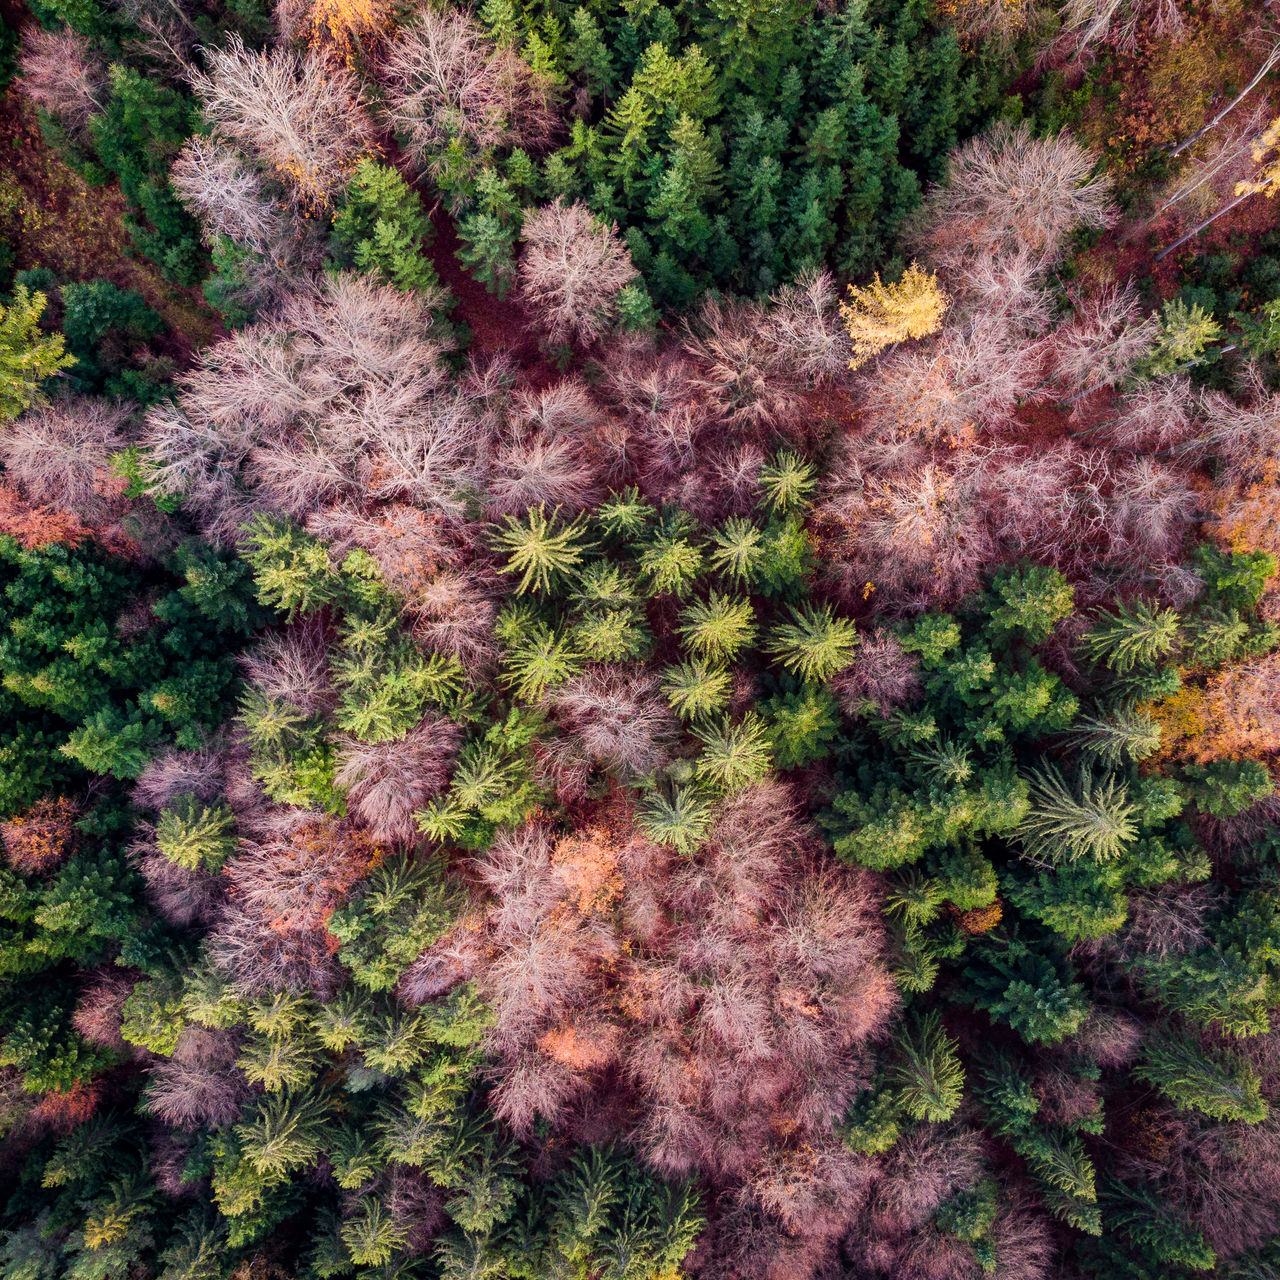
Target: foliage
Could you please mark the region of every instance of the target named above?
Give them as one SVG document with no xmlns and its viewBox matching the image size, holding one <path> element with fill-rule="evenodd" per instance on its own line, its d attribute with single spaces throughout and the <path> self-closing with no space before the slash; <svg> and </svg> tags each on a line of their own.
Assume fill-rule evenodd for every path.
<svg viewBox="0 0 1280 1280">
<path fill-rule="evenodd" d="M 18 285 L 8 306 L 0 308 L 0 422 L 10 420 L 32 405 L 41 394 L 41 383 L 76 362 L 73 355 L 64 353 L 62 336 L 41 334 L 38 323 L 48 301 L 42 293 L 29 294 L 25 286 Z"/>
</svg>

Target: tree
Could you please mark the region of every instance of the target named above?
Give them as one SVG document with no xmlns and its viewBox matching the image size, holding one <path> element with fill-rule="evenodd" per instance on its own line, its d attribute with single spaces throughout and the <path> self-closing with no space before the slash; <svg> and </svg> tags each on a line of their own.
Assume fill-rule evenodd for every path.
<svg viewBox="0 0 1280 1280">
<path fill-rule="evenodd" d="M 25 32 L 20 62 L 22 92 L 37 106 L 59 120 L 76 139 L 86 140 L 88 121 L 93 115 L 104 110 L 106 103 L 106 69 L 85 35 L 70 29 L 55 32 L 36 27 Z"/>
<path fill-rule="evenodd" d="M 224 46 L 208 51 L 207 70 L 195 73 L 191 82 L 208 121 L 224 137 L 249 149 L 285 187 L 304 210 L 328 208 L 372 142 L 372 126 L 360 100 L 359 86 L 351 74 L 316 53 L 300 53 L 287 49 L 259 53 L 247 49 L 238 35 L 233 35 Z"/>
<path fill-rule="evenodd" d="M 1261 1094 L 1261 1081 L 1250 1065 L 1235 1055 L 1206 1053 L 1190 1038 L 1165 1031 L 1155 1034 L 1145 1045 L 1142 1056 L 1133 1069 L 1136 1076 L 1162 1092 L 1180 1109 L 1198 1111 L 1214 1119 L 1258 1124 L 1267 1118 L 1269 1109 Z"/>
<path fill-rule="evenodd" d="M 524 216 L 520 236 L 523 247 L 518 267 L 518 288 L 523 298 L 531 304 L 553 343 L 573 340 L 586 347 L 604 335 L 617 322 L 619 294 L 637 275 L 626 247 L 615 226 L 600 225 L 580 201 L 568 205 L 559 199 Z"/>
<path fill-rule="evenodd" d="M 1042 271 L 1052 265 L 1064 252 L 1067 234 L 1078 224 L 1101 229 L 1113 219 L 1110 179 L 1094 175 L 1094 159 L 1066 133 L 1036 140 L 1025 126 L 1000 125 L 965 144 L 952 156 L 946 181 L 930 189 L 915 228 L 915 242 L 921 254 L 941 271 L 962 271 L 975 259 L 987 254 L 1012 256 L 1025 251 Z"/>
<path fill-rule="evenodd" d="M 849 300 L 840 304 L 840 311 L 853 346 L 853 356 L 849 363 L 850 369 L 857 369 L 885 348 L 910 338 L 923 338 L 939 331 L 949 298 L 938 284 L 936 275 L 926 271 L 913 262 L 898 282 L 887 286 L 882 284 L 878 272 L 869 287 L 848 286 Z"/>
<path fill-rule="evenodd" d="M 851 619 L 836 617 L 828 604 L 820 609 L 813 606 L 791 610 L 792 622 L 776 624 L 770 631 L 766 647 L 786 670 L 806 680 L 821 682 L 829 679 L 851 663 L 859 639 Z"/>
<path fill-rule="evenodd" d="M 375 70 L 384 91 L 386 120 L 405 140 L 408 155 L 421 170 L 441 179 L 447 173 L 449 145 L 457 141 L 466 157 L 483 157 L 498 147 L 517 145 L 537 151 L 552 129 L 552 85 L 511 50 L 491 44 L 472 20 L 460 11 L 424 10 L 400 28 Z"/>
<path fill-rule="evenodd" d="M 584 536 L 585 523 L 581 517 L 567 523 L 559 520 L 559 507 L 547 513 L 545 504 L 526 512 L 523 522 L 509 515 L 495 537 L 497 546 L 508 553 L 507 563 L 500 567 L 502 572 L 521 575 L 515 589 L 519 595 L 528 592 L 547 594 L 555 583 L 562 582 L 581 562 L 587 549 Z"/>
<path fill-rule="evenodd" d="M 1074 590 L 1061 573 L 1050 566 L 1033 566 L 997 572 L 992 582 L 992 593 L 1000 601 L 990 612 L 990 628 L 997 634 L 1005 632 L 1020 632 L 1027 643 L 1037 645 L 1049 638 L 1058 622 L 1070 615 L 1074 606 Z"/>
<path fill-rule="evenodd" d="M 1149 601 L 1138 599 L 1132 604 L 1121 602 L 1112 613 L 1102 615 L 1081 642 L 1081 649 L 1088 658 L 1101 662 L 1118 674 L 1124 674 L 1137 667 L 1152 666 L 1172 651 L 1178 642 L 1180 620 L 1175 610 L 1159 608 Z"/>
<path fill-rule="evenodd" d="M 118 484 L 110 474 L 112 458 L 125 444 L 124 427 L 129 415 L 125 408 L 88 396 L 62 400 L 52 405 L 33 408 L 16 420 L 0 439 L 0 455 L 8 478 L 19 483 L 30 499 L 93 521 L 111 513 Z"/>
<path fill-rule="evenodd" d="M 888 1077 L 896 1086 L 899 1102 L 904 1111 L 915 1120 L 936 1123 L 948 1120 L 953 1116 L 963 1097 L 964 1072 L 956 1052 L 956 1044 L 944 1031 L 938 1013 L 931 1013 L 917 1019 L 905 1029 L 898 1041 L 899 1061 L 889 1068 Z"/>
<path fill-rule="evenodd" d="M 761 780 L 767 776 L 771 762 L 770 740 L 765 725 L 759 716 L 752 712 L 736 723 L 723 721 L 695 730 L 695 734 L 704 746 L 696 766 L 696 772 L 699 779 L 726 792 L 732 793 Z"/>
<path fill-rule="evenodd" d="M 695 601 L 683 610 L 678 631 L 684 643 L 694 656 L 712 662 L 731 662 L 754 641 L 756 634 L 755 615 L 749 600 L 727 596 L 712 589 L 705 601 Z"/>
<path fill-rule="evenodd" d="M 444 296 L 437 275 L 423 249 L 434 231 L 419 199 L 396 170 L 366 157 L 356 166 L 338 214 L 333 218 L 333 237 L 348 260 L 403 290 L 418 289 L 431 297 Z"/>
<path fill-rule="evenodd" d="M 44 380 L 75 364 L 75 357 L 64 354 L 62 334 L 43 335 L 37 325 L 47 303 L 44 293 L 31 294 L 20 284 L 15 287 L 10 305 L 0 307 L 0 422 L 10 421 L 39 400 Z"/>
<path fill-rule="evenodd" d="M 1039 768 L 1032 776 L 1029 811 L 1017 830 L 1030 857 L 1055 864 L 1086 859 L 1101 863 L 1116 859 L 1136 836 L 1135 807 L 1123 783 L 1112 774 L 1098 783 L 1087 770 L 1082 770 L 1073 789 L 1054 765 Z"/>
</svg>

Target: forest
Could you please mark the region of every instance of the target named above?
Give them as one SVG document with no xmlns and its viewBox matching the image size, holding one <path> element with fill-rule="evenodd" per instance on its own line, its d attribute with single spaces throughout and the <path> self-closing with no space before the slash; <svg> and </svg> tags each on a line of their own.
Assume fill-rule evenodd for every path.
<svg viewBox="0 0 1280 1280">
<path fill-rule="evenodd" d="M 83 0 L 0 1 L 0 1280 L 1277 1280 L 1280 1276 L 1280 695 L 1280 8 L 1276 0 Z"/>
</svg>

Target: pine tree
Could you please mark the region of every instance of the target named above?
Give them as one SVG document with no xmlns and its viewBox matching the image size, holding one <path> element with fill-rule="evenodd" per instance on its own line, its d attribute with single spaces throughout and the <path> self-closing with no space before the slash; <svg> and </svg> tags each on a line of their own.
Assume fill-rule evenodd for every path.
<svg viewBox="0 0 1280 1280">
<path fill-rule="evenodd" d="M 581 516 L 567 523 L 560 519 L 558 506 L 548 515 L 545 504 L 529 510 L 522 521 L 512 516 L 505 517 L 505 527 L 497 532 L 495 539 L 497 547 L 507 553 L 507 562 L 499 567 L 501 572 L 521 575 L 516 587 L 517 594 L 530 593 L 547 594 L 582 563 L 588 546 L 584 539 L 585 521 Z"/>
<path fill-rule="evenodd" d="M 728 701 L 733 679 L 727 670 L 699 662 L 686 662 L 665 669 L 662 674 L 662 689 L 672 707 L 683 720 L 697 721 L 723 710 Z"/>
<path fill-rule="evenodd" d="M 709 534 L 713 547 L 708 556 L 709 563 L 713 571 L 725 577 L 736 586 L 746 586 L 755 582 L 758 568 L 766 553 L 763 533 L 759 527 L 744 518 L 732 517 Z"/>
<path fill-rule="evenodd" d="M 1074 604 L 1074 591 L 1062 574 L 1052 567 L 1034 565 L 1000 572 L 993 578 L 991 591 L 998 601 L 990 611 L 990 627 L 996 633 L 1019 631 L 1027 643 L 1035 645 L 1048 638 L 1057 622 L 1071 614 Z"/>
<path fill-rule="evenodd" d="M 637 809 L 637 821 L 646 834 L 657 843 L 669 845 L 684 856 L 693 853 L 708 833 L 714 816 L 710 804 L 700 792 L 691 786 L 679 786 L 672 789 L 669 795 L 661 790 L 654 791 Z"/>
<path fill-rule="evenodd" d="M 853 346 L 853 354 L 849 367 L 856 370 L 887 347 L 910 338 L 922 338 L 938 332 L 949 300 L 939 285 L 935 275 L 912 263 L 896 284 L 883 285 L 877 272 L 871 285 L 865 288 L 850 285 L 848 289 L 849 300 L 840 304 L 841 314 Z"/>
<path fill-rule="evenodd" d="M 1165 1031 L 1152 1035 L 1133 1071 L 1136 1076 L 1160 1091 L 1182 1110 L 1198 1111 L 1214 1119 L 1255 1124 L 1265 1120 L 1270 1111 L 1261 1094 L 1261 1081 L 1249 1063 L 1231 1054 L 1212 1054 L 1203 1050 L 1190 1038 Z"/>
<path fill-rule="evenodd" d="M 769 738 L 764 722 L 756 712 L 748 712 L 738 723 L 722 720 L 695 731 L 695 735 L 704 745 L 696 766 L 696 774 L 699 779 L 726 793 L 732 793 L 763 779 L 768 773 L 771 761 Z"/>
<path fill-rule="evenodd" d="M 1084 988 L 1070 978 L 1046 951 L 1032 948 L 1023 938 L 1015 937 L 987 941 L 976 957 L 976 963 L 965 969 L 965 977 L 974 990 L 976 1004 L 996 1018 L 1006 1022 L 1030 1044 L 1054 1044 L 1079 1030 L 1088 1014 L 1089 1006 Z"/>
<path fill-rule="evenodd" d="M 956 1044 L 946 1033 L 936 1012 L 931 1012 L 917 1019 L 904 1030 L 897 1042 L 899 1060 L 889 1068 L 888 1077 L 897 1087 L 900 1105 L 914 1120 L 935 1123 L 949 1120 L 955 1113 L 963 1098 L 964 1072 L 956 1052 Z"/>
<path fill-rule="evenodd" d="M 62 334 L 43 335 L 38 323 L 47 303 L 44 293 L 30 294 L 24 285 L 17 284 L 8 307 L 0 306 L 0 424 L 13 419 L 40 399 L 40 383 L 75 364 L 75 357 L 64 354 Z"/>
<path fill-rule="evenodd" d="M 695 601 L 683 610 L 677 632 L 695 657 L 711 662 L 731 662 L 754 641 L 756 633 L 755 616 L 749 600 L 731 596 L 712 590 L 705 601 Z"/>
<path fill-rule="evenodd" d="M 1136 837 L 1135 807 L 1124 784 L 1112 774 L 1097 782 L 1089 771 L 1082 769 L 1072 789 L 1055 766 L 1048 765 L 1031 773 L 1030 808 L 1017 831 L 1029 856 L 1054 864 L 1084 860 L 1099 862 L 1115 860 Z"/>
<path fill-rule="evenodd" d="M 762 506 L 772 514 L 785 515 L 798 511 L 807 505 L 817 485 L 816 472 L 811 463 L 791 451 L 782 451 L 762 466 L 759 479 Z"/>
<path fill-rule="evenodd" d="M 162 811 L 156 824 L 156 843 L 162 853 L 173 862 L 192 870 L 201 868 L 216 872 L 234 851 L 236 843 L 234 815 L 223 804 L 204 805 L 193 795 L 186 793 Z"/>
<path fill-rule="evenodd" d="M 1122 675 L 1131 671 L 1136 667 L 1153 665 L 1172 651 L 1178 640 L 1179 618 L 1174 610 L 1160 608 L 1142 599 L 1130 606 L 1122 603 L 1111 614 L 1102 614 L 1081 643 L 1081 650 L 1091 660 L 1103 663 L 1109 670 Z"/>
<path fill-rule="evenodd" d="M 1119 709 L 1106 716 L 1084 716 L 1078 719 L 1067 735 L 1067 742 L 1084 754 L 1112 767 L 1143 760 L 1159 750 L 1161 739 L 1161 726 L 1147 715 L 1138 711 Z"/>
<path fill-rule="evenodd" d="M 836 617 L 829 605 L 818 606 L 809 605 L 790 610 L 792 622 L 777 624 L 770 631 L 767 649 L 785 669 L 803 679 L 820 683 L 826 681 L 851 663 L 858 639 L 854 624 L 850 619 Z"/>
</svg>

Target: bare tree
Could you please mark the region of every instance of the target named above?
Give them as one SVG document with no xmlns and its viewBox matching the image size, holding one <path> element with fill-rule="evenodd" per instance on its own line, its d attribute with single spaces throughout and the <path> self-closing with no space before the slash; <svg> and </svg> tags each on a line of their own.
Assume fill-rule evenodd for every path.
<svg viewBox="0 0 1280 1280">
<path fill-rule="evenodd" d="M 715 411 L 728 425 L 741 429 L 766 430 L 782 433 L 796 424 L 801 402 L 798 386 L 788 376 L 777 346 L 762 332 L 760 309 L 752 303 L 739 301 L 723 302 L 709 296 L 704 302 L 685 349 L 700 364 L 691 385 L 706 397 Z"/>
<path fill-rule="evenodd" d="M 1020 401 L 1035 389 L 1043 358 L 1043 345 L 1010 332 L 998 318 L 979 315 L 962 324 L 949 327 L 934 341 L 899 350 L 879 365 L 875 374 L 863 380 L 864 401 L 871 419 L 884 439 L 915 438 L 930 445 L 943 443 L 951 447 L 968 443 L 980 431 L 1006 428 Z"/>
<path fill-rule="evenodd" d="M 760 309 L 759 322 L 763 343 L 771 349 L 778 364 L 793 381 L 809 389 L 820 386 L 844 374 L 848 367 L 850 352 L 848 336 L 839 318 L 838 293 L 831 275 L 825 271 L 806 270 L 792 283 L 781 287 L 771 295 L 766 306 Z"/>
<path fill-rule="evenodd" d="M 1074 299 L 1073 321 L 1053 331 L 1051 346 L 1055 376 L 1060 386 L 1070 395 L 1077 399 L 1098 388 L 1115 386 L 1130 373 L 1137 361 L 1150 351 L 1161 331 L 1159 316 L 1152 314 L 1142 316 L 1136 293 L 1131 285 L 1120 287 L 1109 285 Z"/>
<path fill-rule="evenodd" d="M 201 223 L 207 243 L 213 244 L 222 236 L 259 253 L 268 253 L 283 241 L 288 231 L 277 203 L 265 192 L 260 175 L 248 166 L 237 151 L 216 139 L 197 134 L 188 139 L 170 171 L 170 181 L 179 199 Z"/>
<path fill-rule="evenodd" d="M 19 89 L 34 104 L 55 117 L 77 138 L 86 138 L 89 118 L 105 109 L 107 70 L 85 36 L 68 28 L 53 33 L 33 24 L 24 31 L 20 61 Z"/>
<path fill-rule="evenodd" d="M 547 701 L 573 754 L 584 757 L 587 763 L 604 769 L 629 782 L 655 770 L 668 759 L 672 747 L 680 735 L 678 726 L 662 693 L 656 676 L 619 667 L 594 667 L 553 690 Z"/>
<path fill-rule="evenodd" d="M 253 510 L 265 508 L 304 517 L 326 504 L 410 503 L 445 517 L 462 514 L 465 495 L 482 484 L 485 462 L 477 426 L 463 388 L 447 384 L 438 346 L 432 341 L 430 299 L 351 275 L 326 277 L 315 290 L 295 294 L 277 317 L 244 329 L 204 353 L 202 367 L 183 377 L 177 404 L 158 406 L 148 417 L 147 437 L 161 490 L 180 493 L 214 536 L 232 536 Z"/>
<path fill-rule="evenodd" d="M 617 294 L 638 275 L 615 225 L 602 225 L 580 201 L 566 204 L 560 199 L 526 214 L 521 231 L 522 250 L 518 273 L 518 287 L 553 342 L 575 341 L 586 347 L 601 337 L 617 320 Z"/>
<path fill-rule="evenodd" d="M 454 138 L 460 140 L 468 153 L 484 153 L 503 145 L 537 149 L 548 140 L 556 123 L 551 82 L 531 68 L 511 50 L 495 45 L 469 16 L 456 9 L 422 8 L 399 32 L 375 70 L 384 93 L 384 112 L 388 123 L 405 139 L 407 154 L 423 172 L 431 170 Z"/>
<path fill-rule="evenodd" d="M 340 744 L 336 784 L 346 789 L 350 813 L 377 843 L 411 844 L 419 835 L 412 816 L 445 786 L 461 739 L 461 731 L 451 721 L 429 716 L 396 742 L 366 743 L 346 738 Z"/>
<path fill-rule="evenodd" d="M 281 49 L 260 53 L 247 50 L 238 36 L 232 36 L 223 47 L 204 51 L 209 70 L 193 74 L 192 85 L 208 121 L 224 136 L 242 145 L 282 181 L 300 206 L 323 209 L 344 185 L 358 160 L 373 144 L 373 128 L 360 98 L 359 86 L 350 72 L 315 53 Z"/>
<path fill-rule="evenodd" d="M 1025 250 L 1042 271 L 1063 256 L 1067 235 L 1077 224 L 1100 229 L 1114 221 L 1110 178 L 1095 175 L 1095 159 L 1066 133 L 1037 140 L 1025 126 L 1014 128 L 1002 124 L 964 144 L 951 158 L 947 179 L 931 188 L 914 226 L 913 240 L 920 254 L 943 272 L 962 271 L 969 260 L 983 254 L 1015 255 Z"/>
<path fill-rule="evenodd" d="M 246 650 L 241 661 L 247 679 L 268 698 L 288 703 L 311 715 L 332 709 L 337 700 L 328 663 L 328 647 L 332 633 L 320 617 L 311 617 L 296 622 L 283 629 L 264 632 L 252 647 Z"/>
<path fill-rule="evenodd" d="M 1142 382 L 1125 396 L 1115 416 L 1092 430 L 1122 448 L 1145 450 L 1175 448 L 1185 443 L 1196 430 L 1193 392 L 1189 382 L 1184 376 L 1177 375 Z"/>
<path fill-rule="evenodd" d="M 1202 393 L 1201 403 L 1203 428 L 1180 446 L 1179 452 L 1196 456 L 1214 456 L 1224 463 L 1233 477 L 1247 479 L 1262 479 L 1268 477 L 1280 461 L 1280 395 L 1271 392 L 1256 369 L 1246 371 L 1240 394 L 1236 398 L 1215 390 Z"/>
<path fill-rule="evenodd" d="M 1186 23 L 1181 10 L 1182 0 L 1065 0 L 1061 10 L 1062 28 L 1045 56 L 1060 56 L 1065 53 L 1078 58 L 1103 42 L 1124 51 L 1133 51 L 1140 35 L 1177 38 L 1183 31 Z"/>
<path fill-rule="evenodd" d="M 110 476 L 110 458 L 126 444 L 125 426 L 130 416 L 128 408 L 93 397 L 77 397 L 26 412 L 0 436 L 0 459 L 9 478 L 20 483 L 32 500 L 74 513 L 91 522 L 118 505 L 119 482 Z"/>
</svg>

